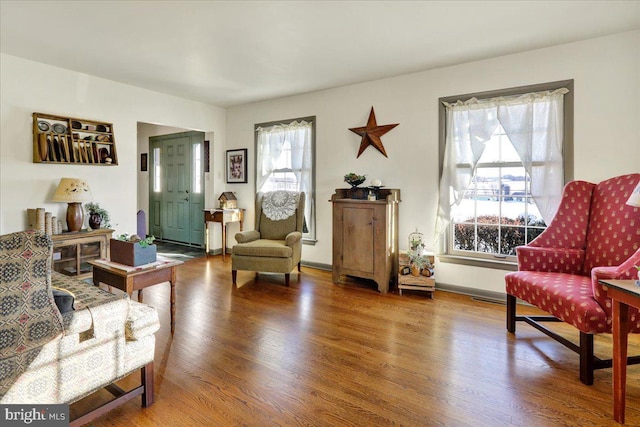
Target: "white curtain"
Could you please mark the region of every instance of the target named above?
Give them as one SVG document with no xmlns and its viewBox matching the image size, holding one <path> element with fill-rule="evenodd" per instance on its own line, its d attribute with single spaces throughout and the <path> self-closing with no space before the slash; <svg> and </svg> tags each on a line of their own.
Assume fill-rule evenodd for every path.
<svg viewBox="0 0 640 427">
<path fill-rule="evenodd" d="M 560 203 L 563 184 L 562 142 L 563 128 L 563 96 L 569 90 L 563 88 L 550 92 L 533 93 L 509 98 L 502 97 L 484 100 L 471 99 L 465 102 L 459 101 L 454 104 L 445 103 L 447 128 L 446 129 L 444 162 L 440 186 L 438 211 L 436 223 L 436 240 L 444 233 L 448 226 L 452 207 L 460 203 L 469 187 L 478 162 L 485 148 L 485 144 L 491 137 L 500 123 L 514 146 L 531 180 L 531 194 L 546 224 L 552 219 Z"/>
<path fill-rule="evenodd" d="M 313 163 L 312 154 L 312 123 L 304 121 L 295 121 L 288 124 L 280 124 L 264 128 L 256 127 L 257 137 L 257 182 L 256 189 L 260 192 L 276 167 L 276 163 L 280 156 L 285 142 L 289 142 L 291 150 L 290 166 L 296 177 L 298 186 L 297 191 L 306 193 L 305 216 L 309 225 L 313 207 L 312 190 L 312 167 Z"/>
</svg>

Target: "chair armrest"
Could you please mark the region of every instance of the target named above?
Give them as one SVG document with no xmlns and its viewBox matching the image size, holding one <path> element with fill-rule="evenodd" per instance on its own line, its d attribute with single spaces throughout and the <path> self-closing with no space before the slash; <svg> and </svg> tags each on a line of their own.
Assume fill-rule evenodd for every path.
<svg viewBox="0 0 640 427">
<path fill-rule="evenodd" d="M 640 248 L 634 254 L 621 264 L 619 266 L 597 267 L 593 268 L 591 272 L 592 286 L 595 299 L 605 308 L 609 299 L 605 290 L 605 287 L 599 283 L 599 280 L 608 279 L 614 279 L 629 280 L 637 278 L 637 270 L 635 266 L 640 264 Z"/>
<path fill-rule="evenodd" d="M 516 248 L 519 271 L 540 271 L 573 274 L 581 274 L 585 253 L 583 249 L 550 248 L 526 246 L 521 246 Z"/>
<path fill-rule="evenodd" d="M 302 233 L 298 231 L 295 231 L 288 233 L 286 237 L 285 238 L 285 242 L 287 246 L 291 246 L 302 239 Z"/>
<path fill-rule="evenodd" d="M 67 336 L 84 332 L 89 330 L 92 326 L 93 320 L 91 314 L 87 308 L 80 310 L 75 310 L 67 312 L 62 315 L 64 327 L 64 335 Z"/>
<path fill-rule="evenodd" d="M 136 341 L 153 334 L 159 329 L 160 325 L 158 314 L 155 308 L 132 300 L 130 300 L 130 310 L 125 325 L 125 335 L 127 341 Z"/>
<path fill-rule="evenodd" d="M 235 234 L 235 238 L 238 243 L 246 243 L 260 239 L 260 233 L 256 230 L 248 230 L 250 231 L 245 231 L 239 232 Z"/>
</svg>

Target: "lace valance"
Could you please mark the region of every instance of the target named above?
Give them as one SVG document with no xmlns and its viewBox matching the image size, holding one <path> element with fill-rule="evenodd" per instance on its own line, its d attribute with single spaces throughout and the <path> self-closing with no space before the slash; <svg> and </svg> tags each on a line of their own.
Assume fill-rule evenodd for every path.
<svg viewBox="0 0 640 427">
<path fill-rule="evenodd" d="M 286 219 L 294 215 L 299 204 L 300 197 L 300 193 L 288 191 L 280 190 L 278 191 L 268 192 L 264 194 L 262 204 L 262 210 L 268 218 L 275 221 Z"/>
</svg>

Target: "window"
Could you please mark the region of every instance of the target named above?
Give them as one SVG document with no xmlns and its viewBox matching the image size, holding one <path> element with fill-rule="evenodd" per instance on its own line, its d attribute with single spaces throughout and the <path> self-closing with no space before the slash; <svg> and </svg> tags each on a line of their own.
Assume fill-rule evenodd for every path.
<svg viewBox="0 0 640 427">
<path fill-rule="evenodd" d="M 299 191 L 305 193 L 305 218 L 303 238 L 305 243 L 315 243 L 315 173 L 314 169 L 315 159 L 315 116 L 284 121 L 267 123 L 256 125 L 256 189 L 261 192 L 280 190 Z"/>
<path fill-rule="evenodd" d="M 153 191 L 157 193 L 161 192 L 161 151 L 159 147 L 153 148 Z"/>
<path fill-rule="evenodd" d="M 441 99 L 441 175 L 439 208 L 436 228 L 444 261 L 452 261 L 453 257 L 491 261 L 515 262 L 515 247 L 528 243 L 540 234 L 554 214 L 559 204 L 564 183 L 571 178 L 573 81 L 566 81 L 480 94 L 465 95 Z"/>
<path fill-rule="evenodd" d="M 192 192 L 198 194 L 202 193 L 203 166 L 202 159 L 202 144 L 198 143 L 194 143 L 192 146 Z"/>
</svg>

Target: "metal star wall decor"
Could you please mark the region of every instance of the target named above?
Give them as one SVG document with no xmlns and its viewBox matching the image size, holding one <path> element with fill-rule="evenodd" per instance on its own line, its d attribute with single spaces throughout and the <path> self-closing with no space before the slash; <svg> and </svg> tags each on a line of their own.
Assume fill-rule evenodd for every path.
<svg viewBox="0 0 640 427">
<path fill-rule="evenodd" d="M 388 157 L 380 137 L 398 125 L 398 123 L 378 126 L 376 120 L 374 109 L 372 106 L 366 127 L 349 128 L 349 130 L 363 137 L 362 138 L 357 156 L 357 158 L 361 155 L 368 146 L 371 145 L 379 151 L 386 157 Z"/>
</svg>

